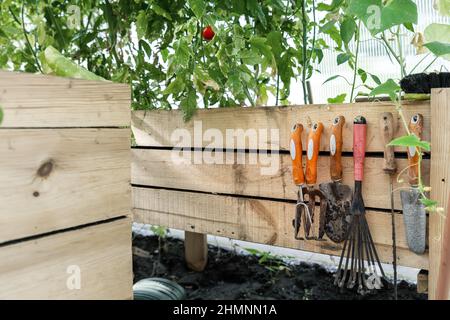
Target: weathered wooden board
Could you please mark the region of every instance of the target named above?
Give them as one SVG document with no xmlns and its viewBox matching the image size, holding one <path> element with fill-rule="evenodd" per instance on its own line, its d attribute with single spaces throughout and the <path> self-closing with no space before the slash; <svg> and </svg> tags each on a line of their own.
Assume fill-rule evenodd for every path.
<svg viewBox="0 0 450 320">
<path fill-rule="evenodd" d="M 130 214 L 130 129 L 91 129 L 5 129 L 0 131 L 0 243 L 7 241 L 111 218 Z"/>
<path fill-rule="evenodd" d="M 229 147 L 225 144 L 235 141 L 235 148 L 256 149 L 289 150 L 290 131 L 292 126 L 297 122 L 302 123 L 307 131 L 310 124 L 317 121 L 322 121 L 325 127 L 321 143 L 321 150 L 329 150 L 330 125 L 335 117 L 339 115 L 345 116 L 346 122 L 343 135 L 344 139 L 343 151 L 352 151 L 352 121 L 358 115 L 364 115 L 368 121 L 367 144 L 367 151 L 376 152 L 383 152 L 383 142 L 380 138 L 379 117 L 382 112 L 393 112 L 397 129 L 396 136 L 400 136 L 406 134 L 400 122 L 394 104 L 387 102 L 369 102 L 365 103 L 334 105 L 317 105 L 278 107 L 223 108 L 217 109 L 198 110 L 195 116 L 188 123 L 184 122 L 182 112 L 178 110 L 165 111 L 161 110 L 147 111 L 133 111 L 132 116 L 132 126 L 137 146 L 172 146 L 176 145 L 187 147 Z M 430 104 L 428 100 L 424 102 L 404 102 L 404 112 L 408 118 L 414 114 L 419 112 L 423 114 L 425 119 L 424 128 L 424 139 L 430 141 Z M 227 139 L 226 131 L 232 129 L 241 129 L 239 135 L 242 145 L 238 144 L 237 140 L 231 136 Z M 215 140 L 213 135 L 218 132 L 222 134 L 222 139 Z M 274 136 L 270 136 L 270 129 L 279 129 Z M 181 140 L 179 134 L 188 134 L 186 140 Z M 267 130 L 266 134 L 260 134 L 260 130 Z M 303 133 L 303 139 L 305 143 L 307 134 Z M 404 148 L 398 148 L 397 151 L 404 151 Z M 194 130 L 196 124 L 198 129 Z"/>
<path fill-rule="evenodd" d="M 129 86 L 106 81 L 89 81 L 34 74 L 0 71 L 0 104 L 4 112 L 4 119 L 1 128 L 62 127 L 114 127 L 130 125 L 130 103 L 131 95 Z"/>
<path fill-rule="evenodd" d="M 200 191 L 227 194 L 234 194 L 261 197 L 297 200 L 297 188 L 294 184 L 292 178 L 292 162 L 290 156 L 286 154 L 276 154 L 259 157 L 256 153 L 227 154 L 220 152 L 214 153 L 195 151 L 187 151 L 183 152 L 168 150 L 141 149 L 132 149 L 132 184 Z M 367 207 L 390 209 L 389 178 L 382 170 L 383 158 L 366 158 L 365 167 L 365 179 L 367 183 L 363 184 L 363 191 L 365 203 Z M 330 182 L 329 165 L 329 156 L 319 157 L 318 170 L 318 183 Z M 353 157 L 343 157 L 344 178 L 342 182 L 353 187 Z M 394 183 L 396 209 L 402 209 L 398 190 L 403 187 L 407 188 L 408 176 L 401 176 L 405 183 Z M 429 160 L 424 160 L 423 170 L 425 183 L 429 186 Z M 399 170 L 408 166 L 407 159 L 396 159 Z M 238 165 L 237 157 L 242 157 Z M 200 164 L 195 164 L 196 160 Z"/>
<path fill-rule="evenodd" d="M 338 256 L 341 252 L 341 246 L 328 241 L 305 241 L 295 240 L 293 236 L 292 221 L 295 210 L 295 204 L 283 202 L 188 192 L 133 187 L 133 207 L 134 221 L 164 226 L 168 226 L 172 228 L 222 236 L 248 241 L 261 243 Z M 391 236 L 391 219 L 390 214 L 379 212 L 369 211 L 367 217 L 381 260 L 388 263 L 392 263 Z M 398 265 L 428 269 L 428 254 L 417 255 L 408 250 L 405 238 L 405 234 L 402 217 L 397 215 L 396 220 Z"/>
<path fill-rule="evenodd" d="M 132 299 L 132 283 L 133 279 L 132 270 L 131 239 L 131 221 L 128 217 L 115 221 L 91 226 L 71 231 L 59 233 L 37 239 L 0 247 L 0 299 Z M 75 278 L 79 275 L 80 282 Z M 79 283 L 79 289 L 75 289 Z"/>
<path fill-rule="evenodd" d="M 445 218 L 447 210 L 447 203 L 450 192 L 450 137 L 449 133 L 450 113 L 450 89 L 434 89 L 432 93 L 432 104 L 431 108 L 432 120 L 432 135 L 431 142 L 434 151 L 431 158 L 432 166 L 430 175 L 431 181 L 431 199 L 438 201 L 438 206 L 444 209 L 443 213 L 430 213 L 429 239 L 430 261 L 433 261 L 430 265 L 429 280 L 429 299 L 435 299 L 436 293 L 437 276 L 439 271 L 441 253 L 441 249 Z"/>
</svg>

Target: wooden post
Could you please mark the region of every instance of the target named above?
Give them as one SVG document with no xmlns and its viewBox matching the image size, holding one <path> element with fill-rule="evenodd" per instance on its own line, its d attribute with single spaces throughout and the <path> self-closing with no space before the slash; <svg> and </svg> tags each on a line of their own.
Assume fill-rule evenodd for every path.
<svg viewBox="0 0 450 320">
<path fill-rule="evenodd" d="M 431 199 L 438 201 L 438 206 L 444 208 L 444 211 L 439 213 L 434 212 L 430 213 L 429 226 L 429 299 L 433 300 L 436 299 L 436 293 L 441 251 L 441 247 L 444 227 L 444 217 L 447 211 L 447 199 L 450 192 L 450 135 L 448 132 L 448 127 L 450 123 L 450 89 L 440 89 L 432 89 L 431 102 L 431 146 L 432 146 L 430 179 L 431 183 Z"/>
<path fill-rule="evenodd" d="M 185 231 L 185 258 L 187 266 L 192 270 L 199 272 L 204 270 L 206 266 L 208 257 L 207 236 L 206 234 Z"/>
</svg>

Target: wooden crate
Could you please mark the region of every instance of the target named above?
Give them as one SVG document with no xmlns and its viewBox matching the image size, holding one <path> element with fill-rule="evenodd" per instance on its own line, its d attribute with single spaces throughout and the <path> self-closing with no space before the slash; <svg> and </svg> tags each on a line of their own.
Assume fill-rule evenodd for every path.
<svg viewBox="0 0 450 320">
<path fill-rule="evenodd" d="M 132 299 L 132 283 L 131 222 L 131 218 L 119 218 L 118 220 L 54 234 L 0 247 L 0 299 Z"/>
<path fill-rule="evenodd" d="M 6 252 L 13 258 L 16 247 L 18 256 L 22 250 L 32 250 L 31 242 L 15 243 L 35 237 L 50 236 L 40 239 L 36 259 L 50 257 L 50 248 L 57 246 L 56 239 L 86 247 L 93 244 L 87 233 L 73 231 L 65 233 L 62 239 L 50 234 L 131 215 L 131 194 L 130 185 L 130 90 L 128 86 L 109 82 L 87 81 L 40 75 L 0 71 L 0 106 L 4 112 L 4 120 L 0 127 L 0 212 L 0 256 L 5 257 Z M 108 293 L 107 286 L 102 290 L 97 290 L 93 287 L 73 296 L 81 298 L 107 298 L 128 297 L 132 282 L 127 280 L 126 294 Z M 112 277 L 128 276 L 130 261 L 129 257 L 120 267 L 108 269 L 112 274 L 105 274 L 105 278 Z M 16 284 L 7 282 L 8 277 L 1 277 L 0 282 L 1 297 L 7 297 L 15 292 L 6 290 Z M 115 238 L 101 232 L 101 228 L 107 228 L 100 225 L 90 227 L 92 231 L 98 228 L 104 239 L 99 235 L 96 241 L 104 241 L 105 245 L 114 244 Z M 33 259 L 22 260 L 17 274 L 28 272 L 27 263 L 32 269 Z M 73 257 L 68 245 L 65 250 L 60 247 L 62 259 Z M 45 286 L 41 290 L 43 297 L 55 297 L 55 293 L 46 295 Z M 52 273 L 39 275 L 50 280 Z M 13 259 L 7 263 L 9 268 L 14 268 Z M 4 259 L 0 259 L 0 269 L 5 266 Z M 98 261 L 98 267 L 103 268 L 102 261 Z M 75 252 L 73 258 L 81 255 Z M 132 233 L 128 227 L 128 237 Z M 86 239 L 80 237 L 86 233 Z M 92 252 L 99 248 L 93 247 Z"/>
<path fill-rule="evenodd" d="M 291 164 L 289 153 L 290 129 L 294 123 L 301 122 L 307 127 L 317 121 L 324 122 L 325 128 L 321 143 L 322 156 L 318 160 L 318 183 L 330 181 L 329 172 L 329 127 L 336 115 L 344 115 L 347 122 L 344 129 L 343 162 L 345 184 L 353 185 L 352 133 L 352 119 L 360 113 L 366 117 L 368 124 L 364 186 L 363 192 L 372 234 L 382 261 L 386 263 L 392 263 L 389 178 L 382 170 L 383 141 L 380 136 L 379 117 L 382 112 L 392 112 L 395 116 L 396 137 L 405 134 L 394 105 L 388 102 L 368 102 L 351 104 L 294 106 L 284 107 L 232 108 L 199 110 L 192 120 L 185 123 L 181 112 L 177 110 L 165 111 L 133 111 L 132 116 L 132 128 L 137 145 L 132 149 L 132 195 L 134 220 L 198 233 L 209 234 L 339 256 L 342 247 L 328 240 L 323 242 L 294 240 L 292 227 L 297 189 L 292 181 Z M 430 254 L 417 255 L 409 250 L 406 242 L 399 193 L 395 192 L 398 265 L 431 270 L 430 261 L 434 264 L 439 251 L 438 246 L 436 224 L 430 220 Z M 423 114 L 425 119 L 424 139 L 433 141 L 432 130 L 444 130 L 443 116 L 431 116 L 430 101 L 404 103 L 404 112 L 408 118 L 418 112 Z M 247 138 L 226 153 L 220 152 L 226 142 L 210 138 L 216 129 L 226 138 L 228 129 L 242 129 L 240 134 Z M 272 150 L 279 153 L 277 171 L 272 175 L 261 175 L 261 169 L 266 165 L 253 157 L 262 150 Z M 430 185 L 430 170 L 431 164 L 442 160 L 442 152 L 434 157 L 424 160 L 423 171 L 426 185 Z M 449 92 L 442 90 L 433 94 L 433 108 L 439 114 L 445 110 L 444 106 L 434 106 L 435 101 L 446 104 L 447 98 L 436 98 Z M 396 148 L 397 165 L 401 169 L 407 166 L 405 149 Z M 185 161 L 173 162 L 173 147 L 185 148 Z M 202 160 L 205 155 L 223 159 L 222 164 L 206 163 Z M 258 136 L 261 130 L 278 129 L 278 135 Z M 258 150 L 249 150 L 250 140 L 257 138 Z M 408 186 L 405 176 L 405 182 L 393 184 L 395 189 Z M 245 158 L 244 164 L 236 164 L 237 157 Z M 445 200 L 442 196 L 435 197 L 443 206 Z M 441 174 L 449 174 L 444 170 L 435 173 L 442 179 Z M 181 140 L 180 129 L 188 136 Z M 431 185 L 435 185 L 438 178 L 432 178 Z M 305 146 L 306 134 L 302 134 Z M 210 139 L 200 139 L 204 135 Z M 432 273 L 429 278 L 434 282 Z"/>
</svg>

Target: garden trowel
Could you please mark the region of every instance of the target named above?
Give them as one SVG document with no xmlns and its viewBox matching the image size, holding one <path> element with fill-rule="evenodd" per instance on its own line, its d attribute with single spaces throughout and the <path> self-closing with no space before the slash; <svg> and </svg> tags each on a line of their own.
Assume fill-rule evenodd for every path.
<svg viewBox="0 0 450 320">
<path fill-rule="evenodd" d="M 342 115 L 335 118 L 331 127 L 330 146 L 330 168 L 331 182 L 320 184 L 319 188 L 326 197 L 327 203 L 324 226 L 325 232 L 329 239 L 336 243 L 340 243 L 344 240 L 351 221 L 351 213 L 350 209 L 352 200 L 352 191 L 349 186 L 342 184 L 342 179 L 343 173 L 341 160 L 342 146 L 342 133 L 345 119 Z"/>
<path fill-rule="evenodd" d="M 416 147 L 408 147 L 407 151 L 408 157 L 408 177 L 410 186 L 410 190 L 401 190 L 400 194 L 401 198 L 406 235 L 408 246 L 412 251 L 418 254 L 424 253 L 426 244 L 426 217 L 425 206 L 421 203 L 420 198 L 421 193 L 418 188 L 419 164 L 419 155 Z M 411 117 L 409 125 L 409 131 L 420 139 L 422 138 L 423 124 L 423 117 L 421 114 L 417 114 Z"/>
</svg>

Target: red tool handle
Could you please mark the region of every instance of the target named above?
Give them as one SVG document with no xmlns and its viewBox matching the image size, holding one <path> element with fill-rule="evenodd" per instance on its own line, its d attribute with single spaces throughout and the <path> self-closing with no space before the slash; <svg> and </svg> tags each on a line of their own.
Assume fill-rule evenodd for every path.
<svg viewBox="0 0 450 320">
<path fill-rule="evenodd" d="M 341 181 L 342 179 L 343 173 L 341 157 L 342 151 L 342 147 L 343 143 L 342 136 L 343 127 L 345 123 L 345 119 L 342 115 L 335 118 L 331 127 L 330 146 L 330 173 L 332 181 Z"/>
<path fill-rule="evenodd" d="M 300 124 L 295 124 L 292 129 L 291 134 L 290 147 L 290 151 L 292 162 L 293 180 L 296 185 L 302 185 L 305 183 L 305 179 L 302 164 L 302 142 L 301 137 L 303 130 L 303 126 Z"/>
<path fill-rule="evenodd" d="M 306 181 L 307 185 L 314 185 L 317 180 L 317 165 L 320 146 L 320 141 L 323 130 L 323 124 L 320 122 L 314 124 L 311 129 L 308 135 L 307 143 L 308 143 L 307 149 L 306 172 Z"/>
<path fill-rule="evenodd" d="M 418 183 L 419 169 L 418 165 L 419 161 L 419 155 L 415 147 L 409 147 L 407 151 L 408 155 L 408 159 L 409 169 L 408 168 L 409 184 L 412 186 L 416 186 Z M 417 136 L 420 140 L 422 139 L 423 125 L 423 117 L 421 114 L 417 114 L 412 116 L 409 124 L 409 129 L 411 133 Z"/>
<path fill-rule="evenodd" d="M 354 165 L 354 177 L 355 181 L 363 181 L 365 152 L 366 140 L 367 125 L 365 117 L 360 116 L 354 119 L 354 123 L 353 132 L 353 143 Z"/>
</svg>

